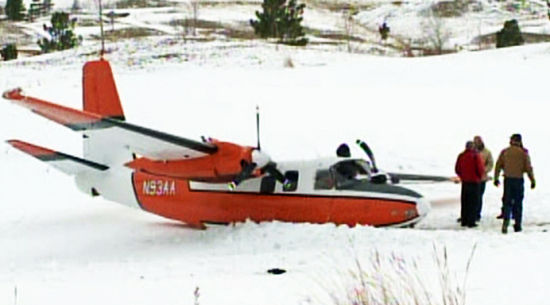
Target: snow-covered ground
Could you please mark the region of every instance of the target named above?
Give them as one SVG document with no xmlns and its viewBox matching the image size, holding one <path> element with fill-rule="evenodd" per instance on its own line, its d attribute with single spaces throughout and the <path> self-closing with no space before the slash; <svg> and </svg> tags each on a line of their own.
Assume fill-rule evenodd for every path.
<svg viewBox="0 0 550 305">
<path fill-rule="evenodd" d="M 244 144 L 255 145 L 255 106 L 259 104 L 262 115 L 262 146 L 276 161 L 331 156 L 339 143 L 365 139 L 375 152 L 379 166 L 389 171 L 453 176 L 454 161 L 466 141 L 479 134 L 496 157 L 513 133 L 522 132 L 525 146 L 530 150 L 538 187 L 525 193 L 524 232 L 501 235 L 498 214 L 502 189 L 488 184 L 480 227 L 464 231 L 457 223 L 459 184 L 412 185 L 433 202 L 431 213 L 413 229 L 399 229 L 280 223 L 245 223 L 232 226 L 213 226 L 204 231 L 191 230 L 175 222 L 79 193 L 72 179 L 1 143 L 0 155 L 0 304 L 301 304 L 335 304 L 330 295 L 340 295 L 355 287 L 347 286 L 356 258 L 367 263 L 374 252 L 419 261 L 419 272 L 430 291 L 438 286 L 438 272 L 433 257 L 433 244 L 448 248 L 450 269 L 461 284 L 472 247 L 477 245 L 466 283 L 467 304 L 546 304 L 549 296 L 545 285 L 550 271 L 550 206 L 546 203 L 550 195 L 550 151 L 547 106 L 550 43 L 479 52 L 466 52 L 436 57 L 412 58 L 390 58 L 348 53 L 325 47 L 292 48 L 251 40 L 186 42 L 166 35 L 121 41 L 106 45 L 128 121 L 196 140 L 203 135 Z M 97 58 L 97 40 L 78 49 L 0 63 L 0 92 L 19 86 L 32 95 L 76 108 L 81 108 L 81 67 L 85 61 Z M 19 139 L 75 155 L 81 155 L 80 135 L 1 100 L 0 105 L 0 140 Z M 279 276 L 265 272 L 271 267 L 288 270 Z M 238 20 L 242 13 L 234 11 L 226 20 Z M 158 20 L 148 19 L 152 26 L 162 26 Z M 283 67 L 290 59 L 295 68 Z"/>
</svg>

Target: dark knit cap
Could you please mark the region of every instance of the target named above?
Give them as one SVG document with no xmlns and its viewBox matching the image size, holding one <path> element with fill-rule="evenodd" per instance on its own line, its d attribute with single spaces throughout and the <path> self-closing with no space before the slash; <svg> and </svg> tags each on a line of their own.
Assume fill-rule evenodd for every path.
<svg viewBox="0 0 550 305">
<path fill-rule="evenodd" d="M 521 134 L 513 134 L 510 139 L 513 141 L 518 142 L 522 142 L 522 138 Z"/>
<path fill-rule="evenodd" d="M 336 153 L 338 157 L 351 157 L 350 150 L 347 144 L 344 143 L 338 146 Z"/>
</svg>

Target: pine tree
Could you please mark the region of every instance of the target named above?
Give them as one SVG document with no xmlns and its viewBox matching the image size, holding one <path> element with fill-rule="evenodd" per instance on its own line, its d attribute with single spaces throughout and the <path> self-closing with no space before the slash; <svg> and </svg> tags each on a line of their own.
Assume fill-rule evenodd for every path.
<svg viewBox="0 0 550 305">
<path fill-rule="evenodd" d="M 513 19 L 505 22 L 503 27 L 496 35 L 496 47 L 498 48 L 522 45 L 524 42 L 517 20 Z"/>
<path fill-rule="evenodd" d="M 0 50 L 0 54 L 4 61 L 12 60 L 13 59 L 17 59 L 18 54 L 17 49 L 15 44 L 7 44 Z"/>
<path fill-rule="evenodd" d="M 9 20 L 18 21 L 19 21 L 23 20 L 24 16 L 25 6 L 24 8 L 23 0 L 7 0 L 5 8 L 5 12 Z"/>
<path fill-rule="evenodd" d="M 262 6 L 263 12 L 256 11 L 257 20 L 250 20 L 250 24 L 254 28 L 255 34 L 263 38 L 273 37 L 278 39 L 282 43 L 294 45 L 305 45 L 309 41 L 305 37 L 304 29 L 301 25 L 305 4 L 297 4 L 296 0 L 282 0 L 264 0 Z"/>
<path fill-rule="evenodd" d="M 48 32 L 51 38 L 49 41 L 47 38 L 43 38 L 37 42 L 44 53 L 46 53 L 57 50 L 63 50 L 72 48 L 78 45 L 81 41 L 81 37 L 76 37 L 73 32 L 76 22 L 75 18 L 69 20 L 69 14 L 64 12 L 55 12 L 51 18 L 51 26 L 44 25 L 44 30 Z"/>
</svg>

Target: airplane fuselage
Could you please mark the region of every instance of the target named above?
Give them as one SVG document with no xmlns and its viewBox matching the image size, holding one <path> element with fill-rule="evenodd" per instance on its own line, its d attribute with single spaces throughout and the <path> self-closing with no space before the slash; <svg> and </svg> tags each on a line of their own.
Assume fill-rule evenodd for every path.
<svg viewBox="0 0 550 305">
<path fill-rule="evenodd" d="M 168 218 L 188 223 L 193 226 L 199 227 L 206 223 L 230 223 L 250 220 L 258 222 L 275 220 L 289 222 L 332 223 L 352 226 L 357 224 L 379 226 L 395 225 L 400 226 L 411 225 L 419 221 L 427 212 L 429 205 L 421 195 L 409 189 L 387 183 L 377 184 L 365 179 L 352 180 L 341 186 L 328 184 L 322 174 L 335 159 L 334 160 L 282 163 L 277 165 L 285 175 L 295 179 L 290 187 L 284 187 L 272 177 L 267 175 L 245 180 L 237 189 L 231 191 L 227 187 L 227 183 L 209 183 L 156 175 L 120 168 L 118 172 L 99 174 L 95 177 L 76 177 L 81 190 L 89 193 L 92 189 L 107 199 L 120 202 Z M 104 175 L 118 177 L 122 180 L 126 180 L 126 196 L 121 193 L 121 182 L 114 183 L 105 179 Z M 114 190 L 113 185 L 119 186 Z"/>
</svg>

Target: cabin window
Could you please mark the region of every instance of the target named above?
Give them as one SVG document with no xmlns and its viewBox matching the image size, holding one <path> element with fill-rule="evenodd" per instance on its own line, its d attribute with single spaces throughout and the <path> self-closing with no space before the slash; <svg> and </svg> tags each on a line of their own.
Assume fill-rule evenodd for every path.
<svg viewBox="0 0 550 305">
<path fill-rule="evenodd" d="M 266 176 L 262 178 L 261 183 L 260 189 L 260 193 L 273 193 L 275 189 L 276 184 L 276 180 L 275 177 L 271 176 Z"/>
<path fill-rule="evenodd" d="M 292 171 L 286 171 L 284 175 L 285 179 L 285 180 L 289 180 L 287 186 L 283 187 L 283 191 L 288 192 L 292 191 L 296 191 L 296 190 L 298 186 L 299 172 L 295 170 L 290 170 Z"/>
<path fill-rule="evenodd" d="M 331 189 L 334 187 L 334 180 L 333 175 L 332 175 L 330 170 L 327 169 L 317 170 L 315 178 L 314 189 L 318 190 L 322 190 Z"/>
</svg>

